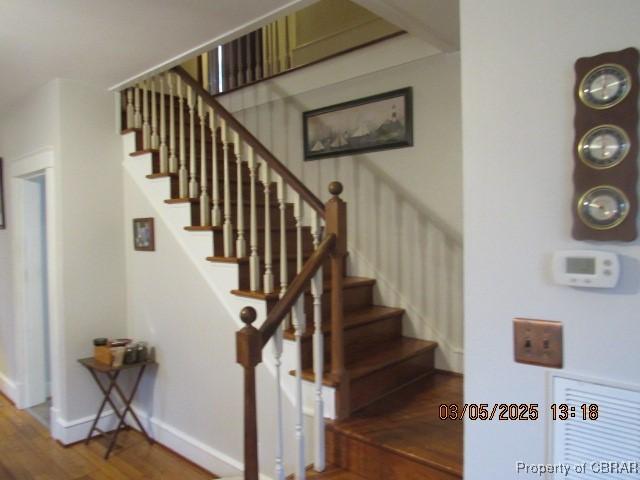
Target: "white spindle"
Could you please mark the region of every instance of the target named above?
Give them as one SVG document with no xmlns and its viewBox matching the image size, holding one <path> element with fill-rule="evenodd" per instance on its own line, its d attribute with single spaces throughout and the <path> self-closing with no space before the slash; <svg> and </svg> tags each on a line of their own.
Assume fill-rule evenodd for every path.
<svg viewBox="0 0 640 480">
<path fill-rule="evenodd" d="M 224 152 L 223 167 L 224 185 L 223 183 L 224 205 L 223 243 L 224 256 L 228 257 L 232 256 L 233 244 L 232 232 L 233 230 L 231 218 L 231 205 L 230 182 L 230 172 L 229 168 L 231 154 L 228 142 L 230 139 L 230 134 L 229 129 L 225 120 L 221 118 L 221 124 L 222 140 Z"/>
<path fill-rule="evenodd" d="M 281 376 L 281 359 L 283 348 L 283 331 L 281 325 L 275 333 L 273 337 L 273 352 L 276 371 L 276 406 L 277 412 L 276 416 L 277 428 L 276 449 L 275 468 L 276 480 L 285 480 L 285 474 L 283 458 L 284 443 L 283 438 L 284 435 L 283 422 Z"/>
<path fill-rule="evenodd" d="M 311 231 L 313 240 L 313 244 L 314 250 L 318 248 L 322 232 L 322 228 L 318 214 L 315 210 L 311 210 L 311 215 L 312 219 L 311 220 L 312 225 L 311 226 Z"/>
<path fill-rule="evenodd" d="M 261 167 L 261 172 L 264 189 L 264 210 L 265 214 L 264 227 L 265 270 L 263 278 L 263 293 L 272 293 L 274 288 L 274 281 L 272 267 L 271 234 L 270 203 L 270 188 L 271 178 L 270 169 L 266 161 L 263 161 Z"/>
<path fill-rule="evenodd" d="M 142 128 L 142 119 L 140 101 L 140 89 L 136 86 L 134 90 L 134 128 Z"/>
<path fill-rule="evenodd" d="M 133 102 L 133 89 L 129 88 L 126 92 L 126 128 L 134 128 L 134 118 L 135 112 Z"/>
<path fill-rule="evenodd" d="M 237 179 L 236 177 L 237 205 L 237 228 L 236 251 L 236 257 L 246 257 L 246 241 L 244 231 L 244 204 L 242 178 L 242 152 L 241 141 L 238 133 L 234 131 L 233 137 L 234 139 L 234 150 L 236 157 Z"/>
<path fill-rule="evenodd" d="M 156 85 L 155 78 L 150 79 L 151 87 L 151 131 L 152 129 L 151 138 L 151 149 L 159 149 L 158 121 L 157 114 L 157 106 Z"/>
<path fill-rule="evenodd" d="M 178 161 L 176 153 L 175 123 L 174 96 L 174 78 L 172 73 L 167 73 L 167 78 L 169 93 L 169 166 L 169 171 L 172 173 L 178 173 Z"/>
<path fill-rule="evenodd" d="M 151 143 L 151 127 L 149 121 L 149 115 L 148 92 L 148 82 L 145 80 L 143 83 L 143 96 L 142 100 L 143 104 L 143 122 L 142 126 L 143 146 L 143 150 L 149 150 Z"/>
<path fill-rule="evenodd" d="M 324 405 L 322 393 L 322 384 L 324 368 L 324 340 L 322 328 L 322 309 L 323 275 L 321 267 L 311 280 L 311 292 L 313 300 L 314 331 L 313 340 L 313 363 L 315 382 L 314 381 L 315 396 L 314 429 L 314 469 L 319 472 L 324 471 L 325 467 L 325 436 L 324 413 Z"/>
<path fill-rule="evenodd" d="M 187 94 L 189 113 L 190 137 L 190 143 L 189 156 L 190 154 L 189 171 L 190 178 L 189 185 L 189 198 L 198 198 L 198 186 L 196 178 L 197 165 L 196 161 L 195 140 L 195 98 L 193 89 L 189 84 L 187 87 Z"/>
<path fill-rule="evenodd" d="M 165 76 L 163 75 L 159 77 L 160 89 L 160 111 L 159 144 L 159 151 L 160 167 L 161 173 L 168 173 L 169 169 L 168 162 L 168 147 L 166 141 L 166 125 L 165 102 Z"/>
<path fill-rule="evenodd" d="M 209 124 L 211 133 L 212 153 L 212 196 L 211 221 L 213 226 L 222 226 L 222 218 L 220 206 L 218 166 L 219 161 L 217 141 L 217 134 L 218 124 L 217 117 L 212 107 L 209 107 Z"/>
<path fill-rule="evenodd" d="M 179 113 L 179 132 L 180 142 L 179 149 L 180 147 L 179 156 L 179 198 L 186 198 L 188 194 L 188 174 L 186 166 L 186 155 L 184 115 L 184 101 L 181 76 L 177 78 L 178 103 Z"/>
<path fill-rule="evenodd" d="M 295 401 L 296 417 L 295 434 L 297 446 L 296 479 L 305 479 L 305 471 L 306 467 L 305 454 L 304 421 L 302 387 L 302 345 L 301 338 L 305 330 L 304 303 L 304 295 L 301 295 L 296 302 L 292 310 L 293 322 L 295 333 L 295 364 L 296 378 Z"/>
<path fill-rule="evenodd" d="M 200 214 L 200 226 L 210 226 L 211 222 L 211 216 L 210 201 L 208 191 L 206 154 L 205 131 L 205 125 L 206 121 L 202 98 L 198 96 L 198 112 L 200 124 L 200 146 L 201 177 Z"/>
<path fill-rule="evenodd" d="M 250 291 L 258 291 L 260 287 L 260 268 L 259 264 L 258 243 L 257 218 L 256 187 L 256 164 L 255 153 L 252 147 L 248 147 L 248 163 L 250 182 L 250 259 L 249 263 L 250 269 Z"/>
</svg>

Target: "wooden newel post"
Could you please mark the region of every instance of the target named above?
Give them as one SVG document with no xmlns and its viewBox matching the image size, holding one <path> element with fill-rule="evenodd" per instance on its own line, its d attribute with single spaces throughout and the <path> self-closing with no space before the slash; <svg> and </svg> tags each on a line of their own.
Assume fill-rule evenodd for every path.
<svg viewBox="0 0 640 480">
<path fill-rule="evenodd" d="M 240 313 L 240 319 L 247 325 L 236 333 L 237 353 L 237 362 L 243 366 L 244 370 L 244 424 L 245 434 L 244 447 L 245 467 L 244 480 L 259 480 L 257 418 L 256 385 L 255 367 L 261 362 L 262 342 L 260 332 L 252 324 L 256 319 L 257 315 L 255 309 L 251 307 L 244 307 Z"/>
<path fill-rule="evenodd" d="M 345 368 L 343 287 L 344 277 L 344 264 L 347 251 L 347 219 L 346 204 L 339 196 L 344 189 L 340 182 L 334 181 L 329 184 L 329 191 L 333 196 L 326 204 L 325 209 L 326 229 L 328 234 L 335 234 L 336 242 L 331 255 L 331 378 L 337 385 L 337 392 L 336 412 L 338 419 L 345 418 L 350 414 L 349 381 Z"/>
</svg>

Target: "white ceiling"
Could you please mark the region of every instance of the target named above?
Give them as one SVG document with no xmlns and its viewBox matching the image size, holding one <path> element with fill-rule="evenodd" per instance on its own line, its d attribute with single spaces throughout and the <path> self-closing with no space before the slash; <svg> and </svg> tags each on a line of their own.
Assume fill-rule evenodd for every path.
<svg viewBox="0 0 640 480">
<path fill-rule="evenodd" d="M 35 88 L 57 77 L 81 80 L 107 88 L 212 39 L 220 37 L 280 8 L 287 8 L 298 2 L 290 0 L 0 0 L 0 110 Z"/>
</svg>

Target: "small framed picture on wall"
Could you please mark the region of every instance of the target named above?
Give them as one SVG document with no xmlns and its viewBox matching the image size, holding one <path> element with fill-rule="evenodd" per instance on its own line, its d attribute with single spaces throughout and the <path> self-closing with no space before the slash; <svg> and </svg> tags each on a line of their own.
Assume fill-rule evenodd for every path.
<svg viewBox="0 0 640 480">
<path fill-rule="evenodd" d="M 4 192 L 3 166 L 3 160 L 4 159 L 0 158 L 0 229 L 6 229 L 5 205 L 4 201 L 5 197 Z"/>
<path fill-rule="evenodd" d="M 137 251 L 155 251 L 155 241 L 154 222 L 154 218 L 137 218 L 133 220 L 133 231 L 134 249 Z"/>
</svg>

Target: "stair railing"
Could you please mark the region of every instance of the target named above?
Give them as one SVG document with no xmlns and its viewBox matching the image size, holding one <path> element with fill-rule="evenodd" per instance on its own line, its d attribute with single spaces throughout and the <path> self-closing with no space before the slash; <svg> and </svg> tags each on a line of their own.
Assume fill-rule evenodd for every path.
<svg viewBox="0 0 640 480">
<path fill-rule="evenodd" d="M 232 258 L 242 261 L 248 257 L 249 271 L 249 289 L 275 295 L 272 243 L 272 223 L 279 231 L 279 285 L 278 300 L 258 330 L 252 325 L 256 318 L 255 310 L 247 306 L 239 315 L 246 326 L 237 333 L 237 360 L 244 367 L 245 390 L 245 480 L 259 480 L 255 369 L 262 360 L 262 351 L 271 340 L 276 372 L 277 416 L 276 479 L 284 480 L 282 397 L 281 392 L 281 360 L 284 330 L 288 318 L 292 318 L 296 347 L 295 437 L 297 445 L 296 478 L 304 480 L 306 467 L 302 387 L 302 337 L 307 329 L 304 304 L 305 294 L 309 288 L 312 297 L 313 333 L 313 361 L 315 402 L 314 423 L 314 470 L 321 471 L 325 469 L 324 410 L 322 391 L 324 371 L 324 338 L 322 326 L 323 264 L 330 259 L 331 277 L 330 317 L 331 321 L 331 355 L 329 376 L 336 389 L 336 418 L 344 418 L 349 412 L 349 385 L 344 366 L 343 313 L 343 290 L 344 262 L 347 251 L 346 204 L 340 197 L 343 185 L 333 181 L 328 188 L 332 197 L 325 205 L 248 130 L 191 76 L 179 66 L 123 91 L 123 122 L 142 136 L 143 148 L 159 154 L 158 173 L 176 177 L 179 198 L 200 206 L 199 227 L 223 230 L 222 252 L 214 250 L 214 256 Z M 293 218 L 295 238 L 295 273 L 289 284 L 288 227 L 288 203 L 294 203 Z M 302 229 L 305 221 L 310 227 L 314 252 L 305 262 Z M 258 183 L 262 184 L 264 199 L 262 206 L 263 240 L 259 238 L 258 219 L 260 211 L 257 188 Z M 249 206 L 245 204 L 243 192 L 245 165 L 249 176 Z M 277 198 L 276 218 L 271 218 L 272 192 Z M 245 231 L 245 213 L 249 213 L 248 246 Z M 260 249 L 265 261 L 260 262 Z M 235 196 L 231 195 L 234 181 Z"/>
</svg>

